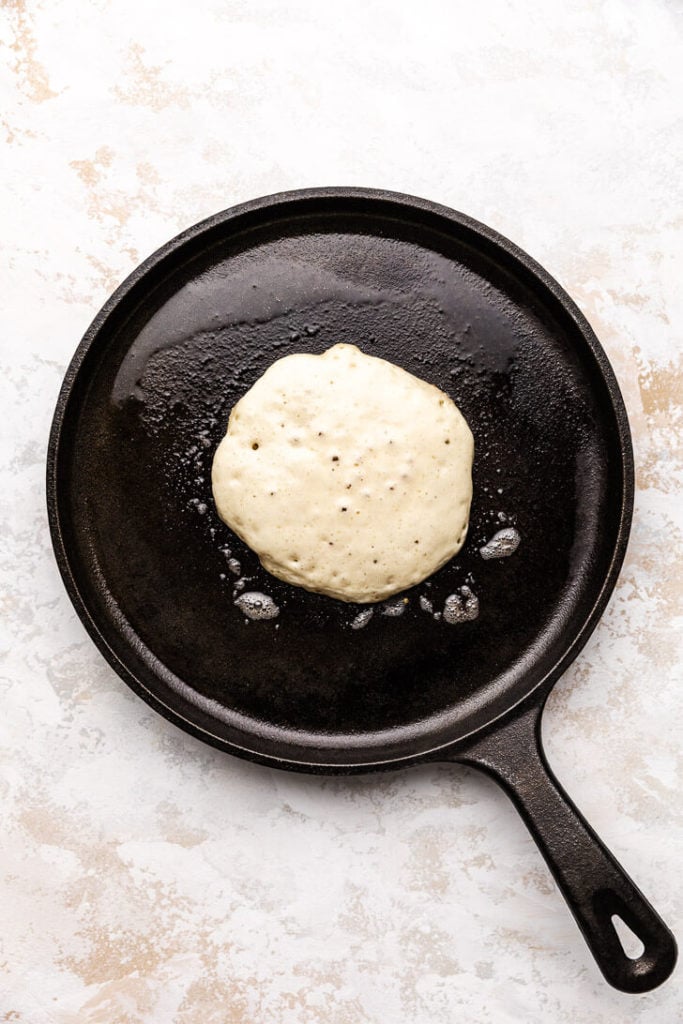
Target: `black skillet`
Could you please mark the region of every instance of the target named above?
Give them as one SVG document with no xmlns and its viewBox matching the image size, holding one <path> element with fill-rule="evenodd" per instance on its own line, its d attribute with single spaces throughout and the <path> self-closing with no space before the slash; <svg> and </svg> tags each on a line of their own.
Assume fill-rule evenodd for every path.
<svg viewBox="0 0 683 1024">
<path fill-rule="evenodd" d="M 72 602 L 98 647 L 120 676 L 157 711 L 195 736 L 236 755 L 280 768 L 315 773 L 348 773 L 404 767 L 422 761 L 467 763 L 490 774 L 510 795 L 535 839 L 608 982 L 627 992 L 645 992 L 664 981 L 673 969 L 677 949 L 669 930 L 570 801 L 545 762 L 539 724 L 549 689 L 587 641 L 614 587 L 627 543 L 633 498 L 632 451 L 624 406 L 609 362 L 585 319 L 556 281 L 510 241 L 460 213 L 413 197 L 361 188 L 308 189 L 257 200 L 218 214 L 182 233 L 142 264 L 112 296 L 89 328 L 66 374 L 52 427 L 48 460 L 48 510 L 57 560 Z M 275 359 L 293 351 L 318 352 L 339 341 L 355 342 L 451 393 L 475 434 L 474 500 L 468 540 L 462 552 L 425 585 L 410 590 L 407 611 L 400 619 L 376 615 L 364 630 L 349 630 L 356 607 L 290 587 L 266 574 L 253 554 L 216 518 L 211 496 L 209 468 L 232 406 Z M 251 578 L 248 587 L 270 593 L 282 610 L 277 622 L 247 622 L 235 606 L 226 546 Z M 481 602 L 478 620 L 453 627 L 420 610 L 419 594 L 438 604 L 468 579 Z M 523 538 L 516 555 L 501 561 L 483 561 L 477 550 L 503 523 L 514 524 Z M 641 939 L 645 951 L 633 960 L 624 953 L 612 920 L 616 914 Z"/>
</svg>

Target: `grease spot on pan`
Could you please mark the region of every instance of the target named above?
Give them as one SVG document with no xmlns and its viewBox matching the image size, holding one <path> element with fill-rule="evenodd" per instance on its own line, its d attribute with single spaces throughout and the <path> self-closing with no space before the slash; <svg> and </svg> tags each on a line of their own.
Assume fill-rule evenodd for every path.
<svg viewBox="0 0 683 1024">
<path fill-rule="evenodd" d="M 371 608 L 365 608 L 355 616 L 350 625 L 351 629 L 358 630 L 364 628 L 370 621 L 375 611 Z"/>
<path fill-rule="evenodd" d="M 468 586 L 461 586 L 459 594 L 450 594 L 446 599 L 443 611 L 443 620 L 451 625 L 476 620 L 479 614 L 479 601 L 477 597 Z"/>
<path fill-rule="evenodd" d="M 271 597 L 260 592 L 255 591 L 241 594 L 234 602 L 241 612 L 250 620 L 270 620 L 275 618 L 279 615 L 280 610 Z"/>
<path fill-rule="evenodd" d="M 507 527 L 500 530 L 493 535 L 486 544 L 479 549 L 481 557 L 486 560 L 498 559 L 510 556 L 516 551 L 520 543 L 521 539 L 519 532 L 514 527 Z"/>
</svg>

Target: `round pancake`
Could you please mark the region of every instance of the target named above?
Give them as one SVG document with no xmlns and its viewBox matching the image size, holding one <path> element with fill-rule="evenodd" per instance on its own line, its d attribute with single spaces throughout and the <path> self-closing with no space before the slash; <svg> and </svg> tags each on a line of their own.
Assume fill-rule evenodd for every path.
<svg viewBox="0 0 683 1024">
<path fill-rule="evenodd" d="M 378 602 L 424 580 L 457 552 L 465 540 L 472 494 L 473 434 L 453 401 L 442 391 L 387 361 L 365 354 L 354 346 L 339 343 L 320 355 L 294 354 L 274 362 L 231 411 L 226 434 L 215 453 L 212 469 L 213 494 L 220 517 L 256 552 L 267 571 L 289 583 L 348 602 Z"/>
</svg>

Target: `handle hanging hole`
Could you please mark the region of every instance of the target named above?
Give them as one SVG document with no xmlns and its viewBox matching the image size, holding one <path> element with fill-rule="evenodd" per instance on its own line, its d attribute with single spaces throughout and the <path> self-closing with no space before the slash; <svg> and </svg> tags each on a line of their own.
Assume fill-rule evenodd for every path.
<svg viewBox="0 0 683 1024">
<path fill-rule="evenodd" d="M 640 958 L 645 951 L 645 947 L 642 941 L 624 921 L 619 915 L 615 914 L 611 916 L 611 921 L 616 932 L 624 952 L 629 959 L 636 960 Z"/>
</svg>

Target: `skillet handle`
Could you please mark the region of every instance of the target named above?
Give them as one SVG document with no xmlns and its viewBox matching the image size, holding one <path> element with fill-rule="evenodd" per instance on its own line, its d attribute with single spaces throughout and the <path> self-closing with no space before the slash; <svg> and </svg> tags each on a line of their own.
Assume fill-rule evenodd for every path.
<svg viewBox="0 0 683 1024">
<path fill-rule="evenodd" d="M 624 992 L 637 993 L 651 990 L 666 980 L 674 968 L 677 950 L 674 937 L 657 913 L 601 841 L 566 794 L 548 766 L 542 746 L 540 728 L 542 705 L 534 705 L 512 718 L 466 749 L 457 759 L 489 774 L 511 797 L 546 861 L 601 971 L 610 984 Z M 618 915 L 642 942 L 644 949 L 634 960 L 624 952 L 613 921 L 613 915 Z"/>
</svg>

